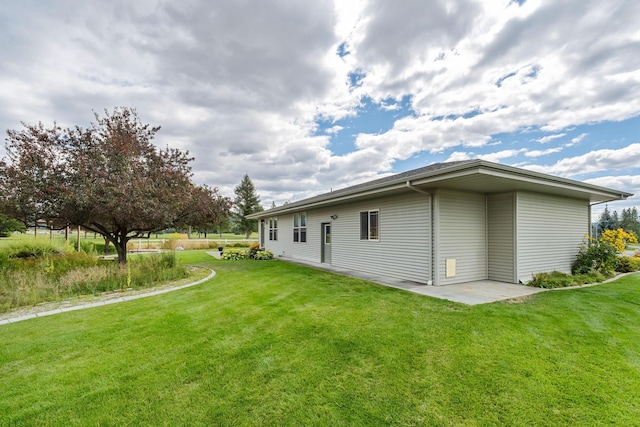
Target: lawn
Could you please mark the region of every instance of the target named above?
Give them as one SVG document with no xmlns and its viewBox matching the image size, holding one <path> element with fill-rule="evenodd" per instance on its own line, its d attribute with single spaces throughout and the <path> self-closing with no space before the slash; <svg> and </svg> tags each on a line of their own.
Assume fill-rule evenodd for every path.
<svg viewBox="0 0 640 427">
<path fill-rule="evenodd" d="M 180 253 L 185 262 L 211 267 L 218 275 L 202 285 L 154 297 L 0 326 L 0 425 L 318 425 L 551 426 L 640 425 L 640 275 L 630 276 L 609 284 L 575 290 L 545 292 L 520 301 L 468 306 L 431 298 L 278 261 L 219 262 L 200 251 Z"/>
</svg>

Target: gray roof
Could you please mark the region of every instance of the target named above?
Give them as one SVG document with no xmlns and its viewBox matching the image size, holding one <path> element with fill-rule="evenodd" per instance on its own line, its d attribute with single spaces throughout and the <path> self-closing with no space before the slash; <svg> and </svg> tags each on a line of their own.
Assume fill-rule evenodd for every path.
<svg viewBox="0 0 640 427">
<path fill-rule="evenodd" d="M 441 188 L 488 193 L 495 193 L 515 191 L 533 191 L 583 199 L 587 199 L 593 203 L 625 199 L 633 194 L 584 183 L 577 181 L 477 159 L 461 161 L 438 163 L 322 194 L 251 215 L 250 218 L 262 218 L 279 214 L 332 205 L 367 197 L 379 197 L 394 192 L 423 191 L 432 191 L 437 188 Z"/>
</svg>

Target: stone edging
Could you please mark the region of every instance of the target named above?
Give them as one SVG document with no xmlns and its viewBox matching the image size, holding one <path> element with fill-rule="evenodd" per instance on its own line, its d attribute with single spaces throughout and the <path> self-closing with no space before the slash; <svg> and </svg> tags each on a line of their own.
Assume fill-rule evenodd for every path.
<svg viewBox="0 0 640 427">
<path fill-rule="evenodd" d="M 183 285 L 146 292 L 105 300 L 83 303 L 67 307 L 59 308 L 52 310 L 29 314 L 7 319 L 0 319 L 0 325 L 15 323 L 20 321 L 72 311 L 95 307 L 108 305 L 147 297 L 166 293 L 194 286 L 201 284 L 213 278 L 216 274 L 215 270 L 209 269 L 212 272 L 206 277 L 197 281 Z"/>
</svg>

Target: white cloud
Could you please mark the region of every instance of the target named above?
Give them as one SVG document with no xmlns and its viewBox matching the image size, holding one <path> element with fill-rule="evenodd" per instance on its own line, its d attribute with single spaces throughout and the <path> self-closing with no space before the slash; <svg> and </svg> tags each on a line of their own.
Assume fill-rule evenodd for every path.
<svg viewBox="0 0 640 427">
<path fill-rule="evenodd" d="M 446 160 L 446 162 L 452 162 L 456 161 L 469 160 L 474 158 L 473 153 L 461 152 L 454 151 Z"/>
<path fill-rule="evenodd" d="M 558 133 L 560 134 L 555 134 L 546 136 L 538 139 L 538 143 L 539 142 L 543 144 L 551 141 L 557 139 L 564 137 L 567 134 L 565 133 Z"/>
<path fill-rule="evenodd" d="M 594 172 L 610 170 L 618 170 L 637 167 L 640 162 L 640 143 L 634 143 L 620 149 L 607 149 L 595 150 L 582 155 L 563 159 L 552 165 L 547 166 L 539 165 L 528 165 L 522 166 L 528 169 L 540 172 L 566 176 L 570 176 Z"/>
<path fill-rule="evenodd" d="M 526 149 L 510 149 L 508 150 L 504 150 L 497 152 L 493 153 L 481 154 L 477 156 L 478 158 L 489 161 L 496 162 L 500 162 L 501 160 L 515 157 L 521 153 L 526 152 Z"/>
<path fill-rule="evenodd" d="M 582 141 L 588 134 L 586 133 L 581 133 L 581 134 L 573 138 L 572 138 L 570 143 L 565 145 L 568 147 L 572 146 Z"/>
<path fill-rule="evenodd" d="M 325 133 L 326 132 L 328 134 L 336 134 L 345 128 L 343 126 L 335 125 L 330 128 L 326 129 Z"/>
<path fill-rule="evenodd" d="M 94 111 L 120 106 L 137 107 L 143 121 L 162 126 L 157 143 L 191 150 L 196 179 L 230 194 L 245 172 L 255 180 L 266 204 L 291 200 L 391 172 L 394 162 L 425 152 L 452 160 L 475 157 L 474 151 L 495 143 L 494 134 L 522 133 L 522 140 L 503 151 L 477 156 L 499 162 L 527 155 L 531 168 L 566 175 L 634 167 L 639 159 L 637 143 L 623 148 L 584 153 L 585 132 L 564 145 L 584 149 L 575 156 L 543 167 L 535 159 L 560 153 L 562 149 L 532 150 L 525 130 L 542 130 L 551 134 L 540 139 L 541 144 L 565 136 L 573 126 L 609 121 L 617 121 L 640 115 L 640 48 L 640 2 L 613 0 L 604 7 L 594 0 L 528 1 L 521 6 L 509 0 L 466 0 L 386 2 L 382 0 L 282 2 L 269 0 L 248 6 L 245 2 L 190 0 L 177 5 L 159 0 L 117 3 L 100 0 L 84 3 L 63 0 L 54 3 L 8 2 L 0 15 L 0 88 L 0 128 L 19 128 L 20 121 L 88 125 Z M 318 137 L 316 119 L 336 120 L 355 115 L 364 95 L 384 104 L 380 108 L 392 111 L 410 94 L 414 114 L 396 121 L 387 133 L 355 135 L 355 150 L 340 156 L 331 151 L 330 137 L 343 129 L 337 124 Z M 349 74 L 358 70 L 364 75 L 360 87 L 349 87 Z M 349 55 L 337 56 L 338 47 L 344 43 Z"/>
<path fill-rule="evenodd" d="M 528 157 L 539 157 L 551 154 L 557 153 L 562 151 L 564 149 L 561 147 L 556 147 L 558 148 L 553 148 L 545 150 L 534 150 L 526 151 L 525 150 L 524 155 Z"/>
</svg>

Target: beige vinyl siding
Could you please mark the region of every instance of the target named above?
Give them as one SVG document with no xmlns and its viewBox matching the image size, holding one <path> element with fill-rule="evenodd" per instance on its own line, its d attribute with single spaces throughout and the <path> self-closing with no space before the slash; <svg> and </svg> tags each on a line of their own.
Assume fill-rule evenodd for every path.
<svg viewBox="0 0 640 427">
<path fill-rule="evenodd" d="M 293 258 L 319 263 L 321 262 L 321 229 L 322 223 L 333 223 L 330 217 L 334 213 L 334 209 L 329 210 L 324 209 L 320 210 L 306 210 L 307 216 L 307 242 L 293 243 L 293 228 L 288 230 L 289 243 L 290 247 L 289 250 L 285 256 L 289 256 Z M 291 215 L 292 220 L 293 222 L 293 215 Z"/>
<path fill-rule="evenodd" d="M 268 230 L 266 230 L 266 249 L 270 250 L 278 257 L 287 257 L 307 261 L 321 263 L 320 249 L 321 251 L 321 224 L 327 222 L 332 222 L 330 216 L 334 213 L 335 209 L 331 210 L 321 210 L 301 211 L 307 213 L 307 242 L 293 242 L 293 213 L 278 215 L 278 242 L 268 241 Z M 264 222 L 268 228 L 268 220 Z"/>
<path fill-rule="evenodd" d="M 570 273 L 572 264 L 585 237 L 589 230 L 589 205 L 588 201 L 534 193 L 518 192 L 517 197 L 517 257 L 518 261 L 517 276 L 519 280 L 525 283 L 531 280 L 534 274 L 542 272 L 549 272 L 555 270 Z"/>
<path fill-rule="evenodd" d="M 514 231 L 515 223 L 515 193 L 507 193 L 503 194 L 489 195 L 487 198 L 487 219 L 488 231 L 487 235 L 488 243 L 488 279 L 512 283 L 515 281 L 515 247 L 514 243 L 515 239 Z"/>
<path fill-rule="evenodd" d="M 275 255 L 279 255 L 284 251 L 288 249 L 288 246 L 286 240 L 292 240 L 286 230 L 291 229 L 293 221 L 292 215 L 281 215 L 273 217 L 277 218 L 277 240 L 273 241 L 269 239 L 269 218 L 266 218 L 264 223 L 265 229 L 265 249 L 269 250 Z"/>
<path fill-rule="evenodd" d="M 438 267 L 439 276 L 436 284 L 443 285 L 487 279 L 486 198 L 485 194 L 448 191 L 439 191 L 437 195 L 439 208 L 439 223 L 438 250 L 439 254 Z M 455 277 L 446 277 L 446 259 L 455 259 Z"/>
<path fill-rule="evenodd" d="M 332 265 L 416 282 L 425 283 L 431 279 L 431 220 L 430 195 L 412 193 L 398 196 L 371 200 L 337 207 L 334 213 L 339 216 L 332 224 Z M 379 210 L 379 241 L 360 240 L 360 211 Z"/>
</svg>

